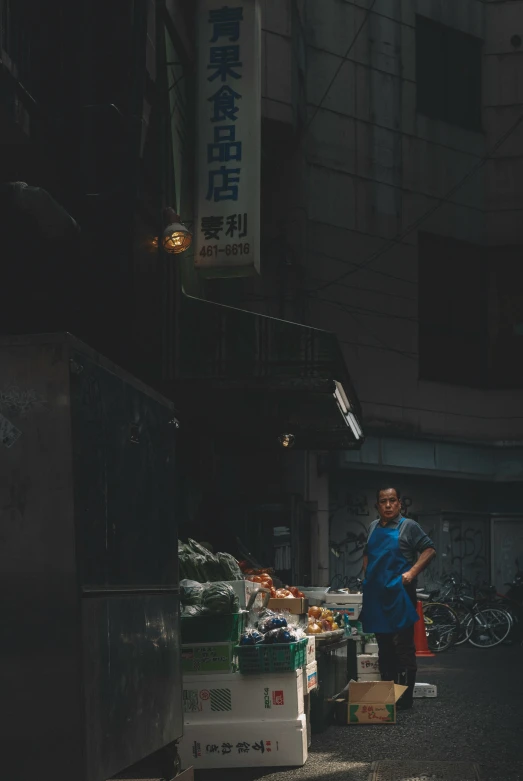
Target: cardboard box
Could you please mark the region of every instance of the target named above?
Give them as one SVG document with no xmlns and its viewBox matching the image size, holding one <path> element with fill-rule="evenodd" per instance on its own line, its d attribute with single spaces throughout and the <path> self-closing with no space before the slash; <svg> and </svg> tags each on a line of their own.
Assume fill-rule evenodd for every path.
<svg viewBox="0 0 523 781">
<path fill-rule="evenodd" d="M 232 643 L 196 643 L 182 645 L 182 670 L 183 674 L 190 674 L 207 675 L 219 673 L 229 673 L 234 672 L 234 660 L 233 651 L 234 647 Z"/>
<path fill-rule="evenodd" d="M 358 674 L 357 678 L 358 682 L 364 681 L 368 682 L 369 681 L 373 682 L 380 681 L 381 679 L 379 674 L 373 673 L 368 673 L 364 674 Z"/>
<path fill-rule="evenodd" d="M 295 720 L 304 713 L 304 677 L 302 669 L 295 672 L 246 676 L 238 673 L 218 675 L 207 675 L 203 680 L 201 675 L 183 676 L 183 704 L 185 724 L 218 723 L 235 721 Z"/>
<path fill-rule="evenodd" d="M 306 661 L 307 665 L 308 665 L 316 661 L 316 641 L 314 636 L 310 635 L 308 638 Z"/>
<path fill-rule="evenodd" d="M 306 666 L 303 670 L 303 687 L 305 695 L 318 688 L 318 683 L 317 662 L 315 661 Z"/>
<path fill-rule="evenodd" d="M 297 599 L 287 598 L 277 599 L 279 598 L 271 598 L 268 603 L 268 609 L 276 611 L 286 611 L 294 615 L 300 615 L 308 613 L 308 600 L 301 598 Z"/>
<path fill-rule="evenodd" d="M 195 770 L 246 767 L 294 767 L 303 766 L 308 756 L 306 716 L 302 715 L 295 721 L 268 721 L 261 724 L 254 722 L 232 722 L 217 724 L 204 724 L 185 726 L 183 738 L 179 741 L 178 746 L 182 767 L 194 766 Z"/>
<path fill-rule="evenodd" d="M 426 683 L 416 683 L 414 690 L 414 698 L 437 698 L 437 686 Z"/>
<path fill-rule="evenodd" d="M 351 681 L 349 688 L 348 711 L 347 724 L 396 724 L 396 703 L 407 688 L 391 682 L 382 681 L 370 682 L 359 682 Z"/>
<path fill-rule="evenodd" d="M 378 654 L 378 649 L 379 651 L 378 644 L 376 643 L 366 643 L 364 647 L 364 653 L 367 654 Z"/>
<path fill-rule="evenodd" d="M 194 781 L 194 768 L 191 766 L 185 770 L 179 773 L 176 777 L 176 781 Z"/>
<path fill-rule="evenodd" d="M 359 678 L 360 674 L 375 674 L 379 679 L 380 675 L 379 671 L 378 654 L 357 654 L 357 673 Z"/>
</svg>

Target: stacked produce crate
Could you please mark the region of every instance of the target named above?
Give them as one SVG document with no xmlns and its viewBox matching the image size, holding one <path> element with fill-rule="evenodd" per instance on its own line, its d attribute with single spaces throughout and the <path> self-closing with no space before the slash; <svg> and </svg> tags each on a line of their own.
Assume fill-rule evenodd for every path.
<svg viewBox="0 0 523 781">
<path fill-rule="evenodd" d="M 182 580 L 182 600 L 185 604 L 182 616 L 182 644 L 184 735 L 178 747 L 183 768 L 208 769 L 265 766 L 301 766 L 306 762 L 308 751 L 308 737 L 306 713 L 307 692 L 316 685 L 314 666 L 314 643 L 309 644 L 307 638 L 287 643 L 240 645 L 250 613 L 245 609 L 254 604 L 254 598 L 262 583 L 247 582 L 235 562 L 218 553 L 214 558 L 227 569 L 232 565 L 227 580 L 199 583 L 196 579 L 206 580 L 219 574 L 212 555 L 190 540 L 180 557 L 184 575 L 191 575 L 191 580 Z M 307 670 L 307 662 L 312 662 L 312 668 Z"/>
</svg>

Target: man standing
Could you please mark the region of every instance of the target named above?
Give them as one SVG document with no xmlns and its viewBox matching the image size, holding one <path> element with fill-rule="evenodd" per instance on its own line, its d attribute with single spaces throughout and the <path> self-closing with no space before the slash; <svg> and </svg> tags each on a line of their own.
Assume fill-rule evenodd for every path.
<svg viewBox="0 0 523 781">
<path fill-rule="evenodd" d="M 418 619 L 416 608 L 416 578 L 429 564 L 436 554 L 433 542 L 415 521 L 403 517 L 401 513 L 400 492 L 394 488 L 378 489 L 376 507 L 380 517 L 371 524 L 364 555 L 363 607 L 361 617 L 364 632 L 375 634 L 378 645 L 381 680 L 392 680 L 409 688 L 398 702 L 398 707 L 404 709 L 412 707 L 417 667 L 414 639 L 414 625 Z"/>
</svg>

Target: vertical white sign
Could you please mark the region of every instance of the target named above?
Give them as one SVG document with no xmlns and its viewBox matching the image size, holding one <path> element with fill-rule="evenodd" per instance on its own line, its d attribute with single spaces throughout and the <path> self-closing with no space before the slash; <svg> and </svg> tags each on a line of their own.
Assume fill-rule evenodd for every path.
<svg viewBox="0 0 523 781">
<path fill-rule="evenodd" d="M 198 15 L 197 166 L 197 194 L 195 232 L 195 264 L 209 275 L 236 276 L 260 270 L 261 113 L 261 12 L 259 0 L 231 0 L 231 5 L 225 5 L 223 0 L 199 0 Z"/>
</svg>

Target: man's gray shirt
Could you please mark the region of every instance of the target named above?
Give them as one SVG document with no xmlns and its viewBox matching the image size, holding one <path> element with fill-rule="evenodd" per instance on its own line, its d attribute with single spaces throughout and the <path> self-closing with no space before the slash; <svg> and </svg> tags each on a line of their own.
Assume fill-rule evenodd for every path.
<svg viewBox="0 0 523 781">
<path fill-rule="evenodd" d="M 431 548 L 435 548 L 433 541 L 414 520 L 405 518 L 401 526 L 399 534 L 399 544 L 401 552 L 410 564 L 414 564 L 421 553 L 427 549 Z M 367 543 L 370 539 L 379 522 L 379 518 L 371 523 L 368 534 Z M 393 528 L 397 528 L 401 520 L 401 515 L 386 524 Z M 367 553 L 367 545 L 364 551 L 365 556 Z"/>
</svg>

